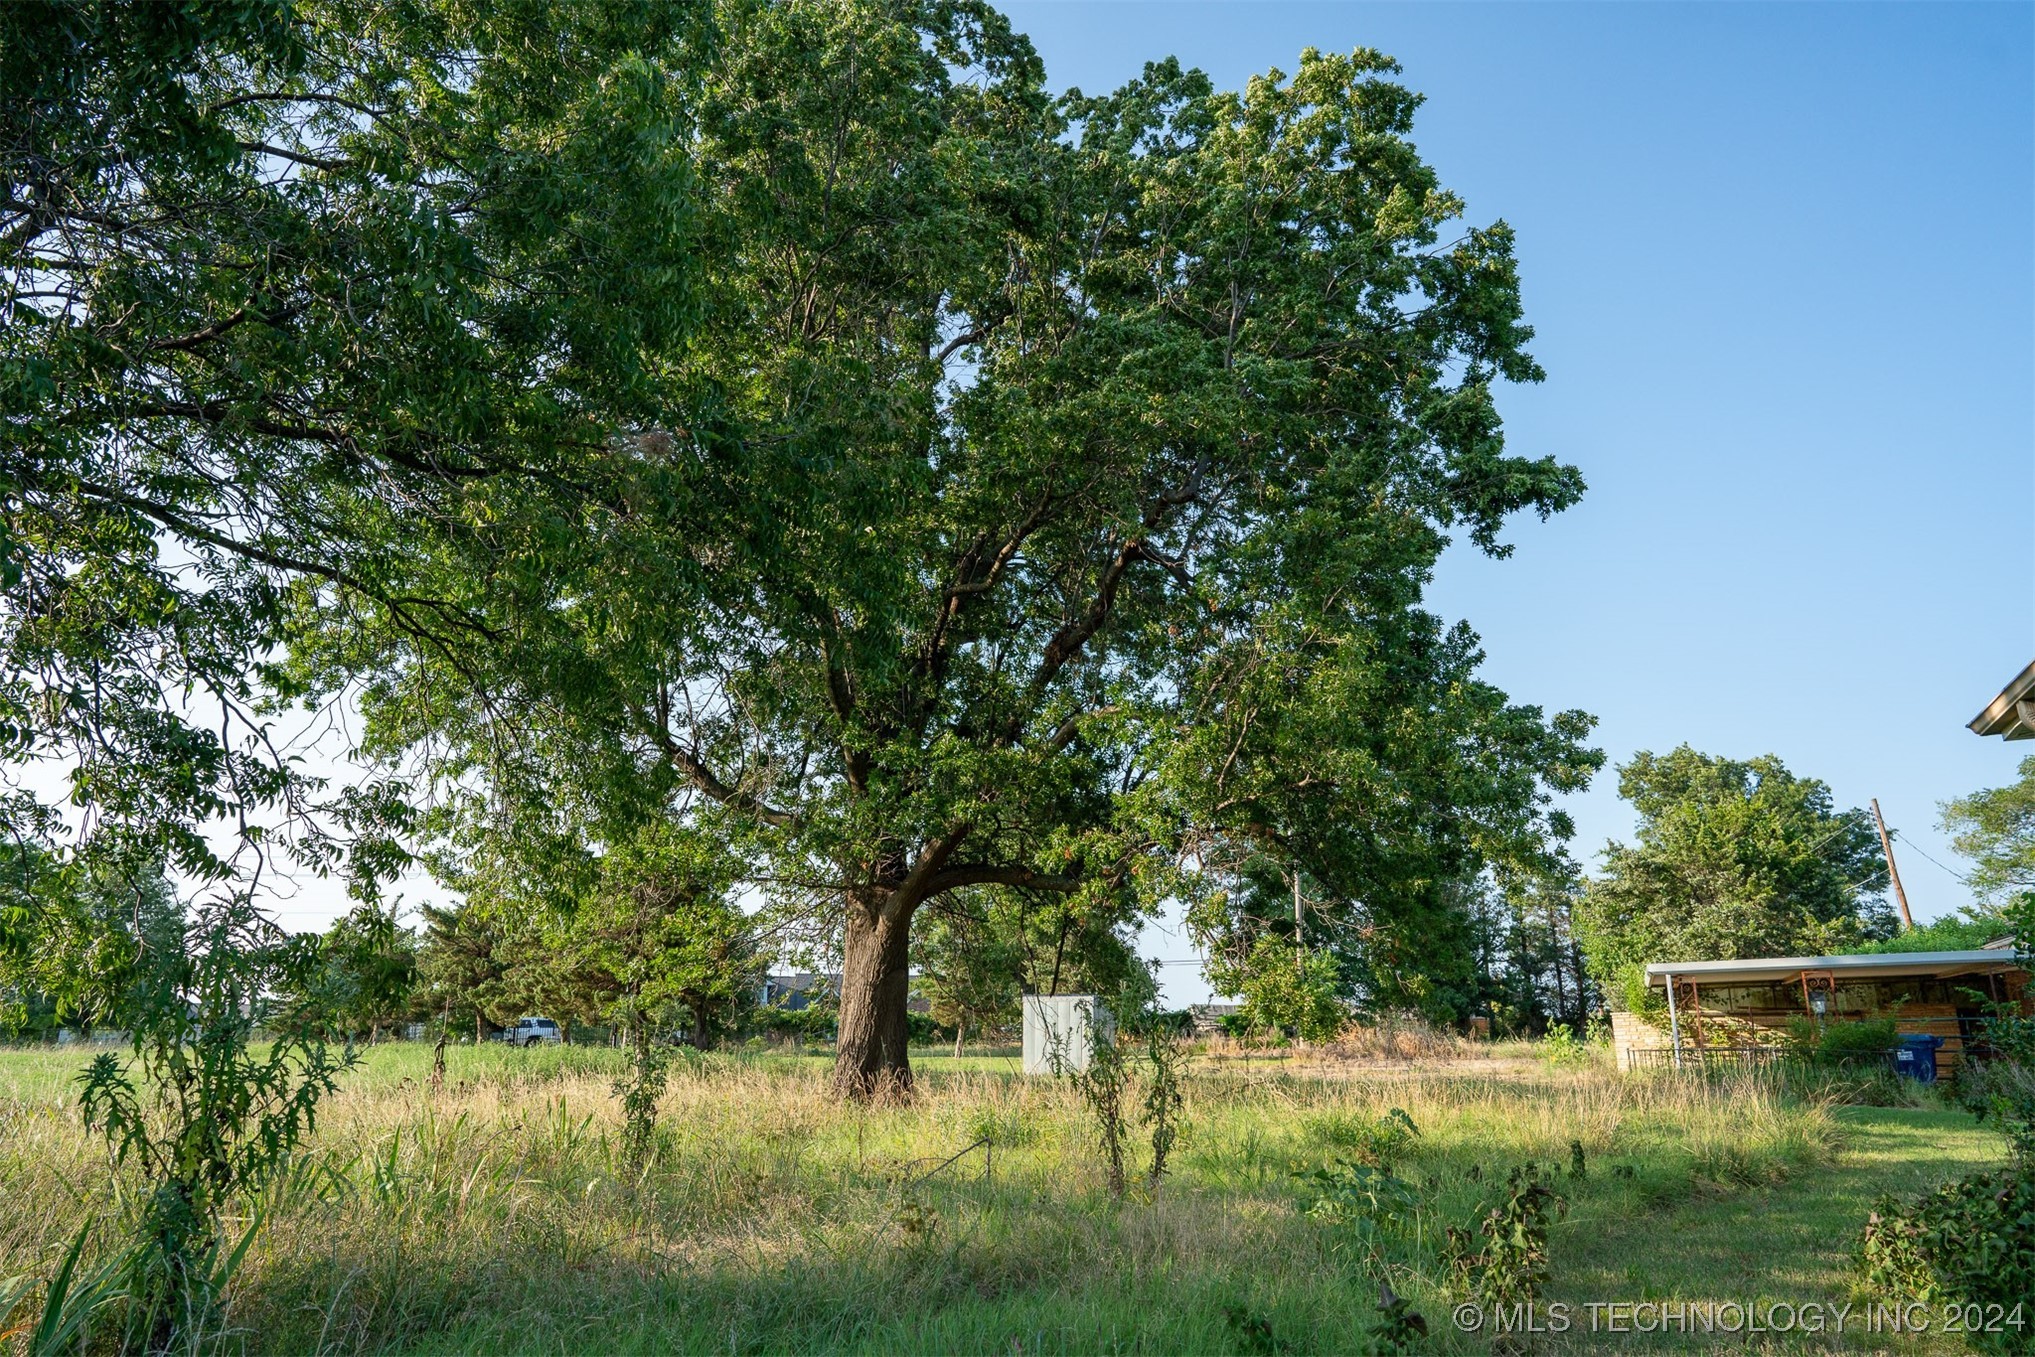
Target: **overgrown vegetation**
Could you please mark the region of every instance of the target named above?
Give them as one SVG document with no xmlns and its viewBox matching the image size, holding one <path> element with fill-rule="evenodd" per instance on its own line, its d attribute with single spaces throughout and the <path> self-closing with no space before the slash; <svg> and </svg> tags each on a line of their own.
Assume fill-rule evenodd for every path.
<svg viewBox="0 0 2035 1357">
<path fill-rule="evenodd" d="M 1419 1066 L 1353 1079 L 1192 1068 L 1181 1082 L 1183 1122 L 1160 1194 L 1112 1197 L 1087 1106 L 1065 1080 L 1017 1078 L 1008 1062 L 940 1059 L 925 1051 L 916 1102 L 843 1116 L 831 1099 L 826 1058 L 699 1056 L 673 1063 L 644 1172 L 630 1176 L 622 1112 L 608 1092 L 628 1053 L 605 1049 L 451 1046 L 444 1095 L 423 1097 L 430 1046 L 399 1042 L 367 1050 L 293 1166 L 234 1203 L 234 1220 L 263 1219 L 225 1295 L 220 1320 L 251 1353 L 554 1351 L 594 1324 L 614 1351 L 935 1353 L 1045 1348 L 1139 1352 L 1350 1351 L 1420 1314 L 1432 1332 L 1410 1351 L 1481 1351 L 1446 1320 L 1464 1293 L 1441 1254 L 1447 1227 L 1475 1227 L 1508 1200 L 1508 1166 L 1565 1163 L 1576 1140 L 1591 1154 L 1589 1177 L 1549 1182 L 1571 1204 L 1565 1220 L 1549 1219 L 1547 1299 L 1593 1297 L 1631 1266 L 1694 1294 L 1736 1295 L 1740 1264 L 1705 1263 L 1675 1240 L 1677 1213 L 1713 1204 L 1743 1213 L 1756 1190 L 1771 1228 L 1839 1191 L 1834 1114 L 1758 1079 L 1704 1082 L 1541 1067 L 1528 1079 Z M 131 1197 L 93 1178 L 99 1156 L 68 1104 L 80 1057 L 54 1052 L 0 1053 L 0 1186 L 35 1209 L 0 1213 L 0 1273 L 36 1279 L 21 1316 L 31 1316 L 82 1224 L 94 1226 L 74 1274 L 82 1280 L 119 1248 Z M 1319 1191 L 1306 1172 L 1381 1151 L 1405 1197 L 1361 1240 L 1351 1217 L 1307 1214 Z M 1805 1285 L 1843 1294 L 1846 1238 L 1833 1230 L 1821 1273 L 1813 1249 L 1798 1259 Z M 1989 1136 L 1945 1136 L 1928 1133 L 1975 1164 L 1994 1151 Z M 94 1333 L 120 1333 L 127 1300 L 98 1310 Z M 1379 1280 L 1405 1305 L 1381 1315 Z"/>
<path fill-rule="evenodd" d="M 1551 1176 L 1535 1163 L 1509 1169 L 1502 1198 L 1485 1213 L 1476 1230 L 1481 1240 L 1474 1240 L 1468 1230 L 1450 1227 L 1443 1256 L 1462 1289 L 1491 1307 L 1513 1307 L 1542 1301 L 1551 1280 L 1550 1230 L 1566 1214 L 1570 1202 L 1552 1186 Z"/>
<path fill-rule="evenodd" d="M 1787 1027 L 1789 1045 L 1796 1054 L 1824 1067 L 1855 1070 L 1867 1074 L 1888 1067 L 1899 1040 L 1898 1022 L 1892 1017 L 1845 1021 L 1797 1017 L 1790 1020 Z"/>
<path fill-rule="evenodd" d="M 1971 1325 L 1982 1343 L 2009 1351 L 2026 1351 L 2035 1326 L 2035 1182 L 2035 1017 L 2022 1016 L 2017 1006 L 2001 1004 L 1983 1022 L 1956 1087 L 1956 1099 L 1978 1119 L 1998 1127 L 2006 1135 L 2010 1161 L 2002 1168 L 1968 1175 L 1907 1201 L 1883 1195 L 1868 1218 L 1859 1247 L 1858 1262 L 1864 1287 L 1875 1296 L 1976 1307 L 1975 1314 L 2001 1317 L 2001 1325 Z M 2035 899 L 2024 894 L 2008 912 L 2022 956 L 2035 955 Z"/>
<path fill-rule="evenodd" d="M 317 968 L 317 940 L 290 939 L 237 899 L 202 903 L 189 918 L 173 915 L 147 934 L 118 1016 L 130 1026 L 130 1055 L 97 1055 L 79 1077 L 84 1125 L 104 1135 L 116 1166 L 131 1163 L 138 1171 L 133 1250 L 125 1278 L 132 1330 L 151 1350 L 181 1345 L 184 1336 L 208 1331 L 237 1252 L 225 1218 L 232 1206 L 252 1199 L 290 1164 L 315 1125 L 317 1108 L 355 1058 L 284 1022 L 258 1027 L 265 999 Z"/>
<path fill-rule="evenodd" d="M 33 1348 L 560 1346 L 551 1319 L 635 1317 L 648 1344 L 679 1321 L 686 1347 L 855 1346 L 928 1312 L 998 1315 L 961 1339 L 1052 1345 L 1012 1316 L 1091 1287 L 1146 1315 L 1184 1236 L 1202 1245 L 1178 1333 L 1133 1323 L 1139 1341 L 1231 1339 L 1270 1352 L 1361 1332 L 1383 1351 L 1434 1338 L 1414 1301 L 1533 1299 L 1559 1284 L 1556 1233 L 1569 1198 L 1650 1209 L 1687 1186 L 1772 1185 L 1827 1155 L 1831 1114 L 1779 1082 L 1691 1083 L 1607 1084 L 1586 1033 L 1599 999 L 1659 952 L 1823 951 L 1882 931 L 1860 818 L 1775 761 L 1640 754 L 1620 772 L 1644 826 L 1586 891 L 1556 802 L 1599 768 L 1588 714 L 1519 704 L 1485 680 L 1476 635 L 1425 608 L 1424 590 L 1453 538 L 1500 558 L 1509 522 L 1576 503 L 1578 469 L 1507 449 L 1496 392 L 1537 379 L 1509 227 L 1472 225 L 1412 140 L 1418 99 L 1383 53 L 1318 51 L 1230 91 L 1168 59 L 1104 95 L 1052 91 L 1037 52 L 984 0 L 193 3 L 0 5 L 0 762 L 35 769 L 0 795 L 0 1026 L 34 1036 L 124 1034 L 81 1068 L 46 1052 L 63 1097 L 6 1112 L 7 1200 L 65 1201 L 63 1233 L 7 1218 L 5 1300 Z M 1418 1054 L 1453 1048 L 1473 1018 L 1550 1040 L 1532 1093 L 1487 1080 L 1455 1099 L 1408 1080 L 1392 1104 L 1284 1079 L 1191 1074 L 1133 946 L 1140 921 L 1177 904 L 1265 1040 Z M 1027 993 L 1143 994 L 1074 1079 L 1045 1091 L 962 1077 L 912 1103 L 913 973 L 960 1048 Z M 2034 775 L 1949 808 L 1989 887 L 2027 886 Z M 1955 1193 L 1881 1235 L 1881 1263 L 1973 1280 L 1950 1238 L 1994 1239 L 1978 1196 Z M 323 936 L 288 937 L 263 910 L 283 874 L 343 875 L 353 903 Z M 288 747 L 286 711 L 343 712 L 361 784 L 330 788 Z M 421 1019 L 435 1028 L 429 1069 L 342 1093 L 354 1047 Z M 773 949 L 839 968 L 804 1015 L 746 1012 Z M 488 1051 L 489 1029 L 534 1011 L 616 1035 L 617 1050 Z M 746 1024 L 832 1043 L 833 1073 L 707 1055 Z M 2027 1150 L 2025 1091 L 2005 1056 L 1972 1073 L 1970 1095 Z M 381 886 L 417 862 L 460 897 L 413 936 Z M 1306 1306 L 1240 1294 L 1274 1245 L 1322 1270 Z M 1819 1049 L 1867 1051 L 1865 1029 L 1818 1033 Z"/>
</svg>

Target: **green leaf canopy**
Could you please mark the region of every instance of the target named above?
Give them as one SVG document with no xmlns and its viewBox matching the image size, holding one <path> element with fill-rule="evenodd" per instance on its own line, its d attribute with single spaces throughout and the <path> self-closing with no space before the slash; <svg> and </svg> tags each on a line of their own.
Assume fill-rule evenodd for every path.
<svg viewBox="0 0 2035 1357">
<path fill-rule="evenodd" d="M 1233 845 L 1275 849 L 1384 915 L 1495 857 L 1533 857 L 1567 831 L 1548 798 L 1588 778 L 1587 718 L 1515 706 L 1475 677 L 1476 643 L 1417 607 L 1434 560 L 1457 531 L 1494 554 L 1507 515 L 1561 510 L 1581 493 L 1573 468 L 1505 453 L 1492 386 L 1534 379 L 1507 228 L 1470 228 L 1408 139 L 1418 101 L 1377 53 L 1316 54 L 1229 93 L 1168 61 L 1108 97 L 1047 96 L 1037 55 L 992 9 L 969 3 L 742 3 L 717 7 L 716 44 L 693 117 L 699 320 L 648 366 L 658 409 L 588 452 L 582 470 L 414 531 L 405 587 L 480 619 L 487 639 L 451 654 L 417 642 L 390 609 L 330 598 L 299 653 L 330 679 L 365 671 L 373 748 L 430 751 L 446 783 L 580 816 L 695 818 L 738 838 L 778 899 L 820 901 L 844 929 L 841 1084 L 852 1092 L 906 1077 L 903 1013 L 910 919 L 925 901 L 968 886 L 1080 898 L 1125 917 L 1224 869 Z"/>
</svg>

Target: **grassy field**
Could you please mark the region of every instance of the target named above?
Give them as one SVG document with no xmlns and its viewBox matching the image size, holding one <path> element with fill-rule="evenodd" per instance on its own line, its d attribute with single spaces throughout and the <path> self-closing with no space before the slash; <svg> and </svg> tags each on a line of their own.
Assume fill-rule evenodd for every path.
<svg viewBox="0 0 2035 1357">
<path fill-rule="evenodd" d="M 266 1222 L 234 1286 L 229 1347 L 255 1353 L 398 1352 L 1304 1353 L 1365 1351 L 1382 1273 L 1431 1323 L 1427 1352 L 1491 1352 L 1491 1336 L 1457 1334 L 1438 1245 L 1447 1226 L 1474 1224 L 1514 1164 L 1556 1165 L 1568 1208 L 1552 1235 L 1550 1298 L 1578 1307 L 1576 1329 L 1531 1340 L 1531 1351 L 1958 1351 L 1944 1339 L 1589 1335 L 1580 1308 L 1593 1300 L 1846 1302 L 1850 1251 L 1876 1194 L 1913 1191 L 2000 1159 L 2003 1147 L 1961 1114 L 1935 1108 L 1854 1108 L 1760 1084 L 1620 1075 L 1597 1063 L 1563 1067 L 1528 1058 L 1345 1067 L 1324 1061 L 1202 1061 L 1188 1080 L 1185 1134 L 1170 1178 L 1119 1206 L 1108 1199 L 1086 1111 L 1062 1083 L 1015 1077 L 1008 1056 L 919 1056 L 920 1095 L 910 1107 L 856 1110 L 829 1101 L 822 1059 L 753 1055 L 698 1058 L 675 1068 L 654 1163 L 639 1182 L 618 1179 L 612 1053 L 597 1049 L 454 1049 L 444 1092 L 427 1093 L 428 1048 L 398 1044 L 375 1049 L 330 1106 L 299 1169 L 258 1203 Z M 0 1052 L 0 1274 L 45 1273 L 85 1220 L 109 1243 L 122 1199 L 101 1152 L 81 1130 L 70 1085 L 81 1059 L 65 1052 Z M 1418 1205 L 1370 1254 L 1354 1228 L 1308 1217 L 1305 1172 L 1347 1155 L 1382 1114 L 1396 1106 L 1420 1129 L 1398 1166 Z M 1583 1147 L 1585 1176 L 1571 1175 L 1572 1141 Z"/>
</svg>

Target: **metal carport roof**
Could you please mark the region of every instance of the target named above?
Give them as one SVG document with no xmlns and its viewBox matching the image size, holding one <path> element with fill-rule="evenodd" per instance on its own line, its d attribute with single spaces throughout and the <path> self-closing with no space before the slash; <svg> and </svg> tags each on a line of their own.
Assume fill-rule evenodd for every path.
<svg viewBox="0 0 2035 1357">
<path fill-rule="evenodd" d="M 1817 957 L 1789 957 L 1655 963 L 1645 967 L 1648 985 L 1665 986 L 1669 976 L 1711 983 L 1748 983 L 1793 979 L 1805 972 L 1826 973 L 1836 977 L 1868 978 L 1878 976 L 1942 976 L 2015 971 L 2025 967 L 2014 951 L 2005 947 L 1979 950 L 1845 955 Z"/>
</svg>

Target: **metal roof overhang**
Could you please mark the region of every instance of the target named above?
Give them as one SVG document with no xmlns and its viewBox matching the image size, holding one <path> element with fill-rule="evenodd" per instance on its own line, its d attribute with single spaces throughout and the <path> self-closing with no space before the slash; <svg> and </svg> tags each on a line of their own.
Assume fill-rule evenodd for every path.
<svg viewBox="0 0 2035 1357">
<path fill-rule="evenodd" d="M 1794 979 L 1806 972 L 1859 979 L 1886 976 L 1916 976 L 1933 977 L 2011 972 L 2024 969 L 2024 964 L 2011 950 L 1991 949 L 1985 950 L 1744 959 L 1732 961 L 1702 961 L 1655 963 L 1645 967 L 1648 985 L 1665 986 L 1669 976 L 1710 983 L 1749 983 Z"/>
<path fill-rule="evenodd" d="M 2031 663 L 1991 701 L 1985 709 L 1968 723 L 1968 728 L 1980 736 L 2002 736 L 2008 740 L 2035 739 L 2035 663 Z"/>
</svg>

